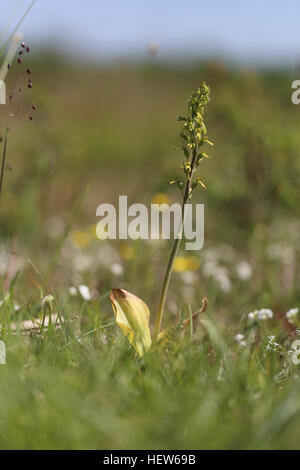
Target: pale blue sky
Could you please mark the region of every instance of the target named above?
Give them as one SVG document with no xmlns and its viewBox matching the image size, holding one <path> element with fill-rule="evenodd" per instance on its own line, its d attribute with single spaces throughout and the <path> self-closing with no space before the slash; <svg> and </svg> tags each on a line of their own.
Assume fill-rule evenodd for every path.
<svg viewBox="0 0 300 470">
<path fill-rule="evenodd" d="M 37 0 L 36 4 L 21 28 L 27 39 L 37 45 L 50 41 L 57 47 L 87 58 L 102 59 L 130 58 L 146 56 L 147 46 L 151 41 L 157 41 L 160 47 L 159 54 L 160 59 L 187 57 L 194 55 L 201 57 L 211 53 L 217 56 L 245 62 L 274 63 L 285 63 L 292 66 L 300 61 L 300 0 L 105 0 Z M 2 18 L 7 18 L 17 4 L 22 3 L 21 11 L 29 4 L 30 0 L 1 0 Z"/>
</svg>

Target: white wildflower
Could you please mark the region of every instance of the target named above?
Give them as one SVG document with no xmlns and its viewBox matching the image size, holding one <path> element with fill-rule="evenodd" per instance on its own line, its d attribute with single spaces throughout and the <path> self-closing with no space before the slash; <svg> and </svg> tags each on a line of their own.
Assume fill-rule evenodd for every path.
<svg viewBox="0 0 300 470">
<path fill-rule="evenodd" d="M 299 309 L 297 308 L 293 308 L 291 309 L 286 313 L 286 317 L 290 320 L 295 318 L 297 315 L 299 311 Z"/>
<path fill-rule="evenodd" d="M 114 275 L 119 276 L 121 276 L 123 274 L 124 270 L 123 266 L 119 263 L 113 263 L 111 266 L 111 271 Z"/>
<path fill-rule="evenodd" d="M 263 308 L 265 309 L 256 310 L 248 314 L 248 318 L 251 320 L 259 320 L 257 321 L 271 319 L 273 318 L 273 313 L 271 309 L 269 309 Z"/>
<path fill-rule="evenodd" d="M 245 261 L 240 261 L 236 266 L 236 271 L 238 276 L 240 280 L 245 281 L 249 280 L 252 276 L 253 270 L 251 266 Z"/>
<path fill-rule="evenodd" d="M 258 320 L 262 320 L 271 319 L 273 318 L 273 313 L 271 309 L 267 309 L 265 308 L 258 311 Z"/>
<path fill-rule="evenodd" d="M 284 264 L 289 264 L 293 262 L 295 255 L 294 249 L 289 245 L 282 243 L 278 242 L 270 245 L 267 249 L 267 255 L 272 259 L 280 261 Z"/>
<path fill-rule="evenodd" d="M 180 277 L 183 283 L 187 285 L 192 285 L 196 283 L 197 281 L 197 274 L 194 272 L 190 271 L 186 271 L 181 273 L 180 272 Z"/>
<path fill-rule="evenodd" d="M 73 286 L 69 288 L 69 294 L 72 296 L 76 296 L 78 292 L 76 287 Z"/>
<path fill-rule="evenodd" d="M 90 255 L 79 252 L 80 253 L 76 253 L 73 257 L 73 261 L 74 269 L 79 272 L 87 271 L 87 270 L 91 269 L 94 264 L 94 258 Z"/>
<path fill-rule="evenodd" d="M 211 276 L 219 285 L 222 291 L 226 293 L 231 291 L 232 287 L 232 283 L 230 278 L 228 269 L 226 267 L 219 265 L 215 262 L 215 261 L 212 260 L 205 262 L 203 268 L 203 272 L 205 276 Z"/>
<path fill-rule="evenodd" d="M 238 342 L 239 342 L 244 339 L 244 335 L 240 334 L 237 334 L 234 339 Z"/>
<path fill-rule="evenodd" d="M 89 288 L 87 287 L 89 286 L 81 285 L 78 288 L 79 292 L 83 299 L 87 301 L 91 300 L 91 293 Z"/>
<path fill-rule="evenodd" d="M 245 338 L 243 334 L 238 334 L 234 337 L 235 341 L 240 345 L 238 346 L 245 347 L 246 345 L 246 341 L 243 339 Z"/>
</svg>

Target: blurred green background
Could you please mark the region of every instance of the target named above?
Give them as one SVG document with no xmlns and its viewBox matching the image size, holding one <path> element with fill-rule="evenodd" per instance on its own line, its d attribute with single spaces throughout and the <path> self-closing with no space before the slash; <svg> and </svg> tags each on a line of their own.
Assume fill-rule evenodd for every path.
<svg viewBox="0 0 300 470">
<path fill-rule="evenodd" d="M 125 287 L 138 293 L 155 309 L 165 267 L 171 247 L 166 241 L 113 241 L 101 242 L 95 238 L 96 208 L 103 203 L 117 204 L 119 195 L 128 195 L 128 203 L 180 202 L 181 195 L 169 183 L 178 173 L 183 157 L 175 148 L 179 141 L 178 114 L 184 114 L 189 93 L 204 81 L 210 86 L 212 99 L 206 114 L 209 136 L 215 145 L 211 152 L 212 158 L 201 164 L 200 175 L 207 187 L 207 191 L 198 191 L 193 201 L 205 203 L 205 248 L 200 252 L 181 253 L 169 298 L 174 310 L 179 310 L 185 301 L 197 306 L 204 294 L 223 309 L 228 299 L 233 315 L 240 315 L 242 309 L 271 303 L 274 308 L 285 308 L 286 304 L 299 301 L 297 263 L 299 240 L 299 107 L 291 103 L 291 82 L 297 78 L 297 21 L 275 1 L 272 11 L 257 1 L 240 6 L 231 1 L 226 7 L 218 0 L 208 4 L 191 0 L 190 8 L 183 8 L 179 1 L 145 5 L 133 0 L 126 6 L 118 0 L 110 5 L 89 0 L 89 10 L 76 0 L 71 11 L 66 4 L 59 6 L 62 17 L 57 15 L 58 4 L 48 5 L 36 2 L 22 26 L 26 40 L 31 46 L 31 54 L 25 54 L 23 64 L 12 67 L 7 79 L 8 94 L 17 85 L 12 108 L 0 106 L 0 130 L 3 136 L 8 113 L 12 113 L 8 147 L 8 164 L 0 206 L 0 269 L 5 289 L 20 267 L 27 294 L 35 295 L 36 288 L 32 280 L 36 275 L 28 259 L 41 273 L 50 286 L 64 290 L 71 285 L 88 284 L 97 298 L 114 285 Z M 9 18 L 15 6 L 16 19 L 30 2 L 21 1 L 5 5 L 3 13 Z M 31 67 L 33 88 L 29 90 L 21 71 Z M 187 294 L 183 297 L 178 287 L 183 281 Z M 296 11 L 296 2 L 290 0 L 290 11 Z M 26 303 L 22 286 L 19 302 Z M 278 31 L 282 32 L 284 41 L 278 43 Z M 33 103 L 38 107 L 34 113 L 30 107 Z M 34 115 L 33 123 L 28 120 L 29 113 Z M 181 27 L 175 20 L 180 13 Z M 18 86 L 25 88 L 18 94 Z"/>
<path fill-rule="evenodd" d="M 291 366 L 288 355 L 300 321 L 289 322 L 285 315 L 290 308 L 299 307 L 300 107 L 291 103 L 291 83 L 300 76 L 295 38 L 299 32 L 294 0 L 283 12 L 278 0 L 270 13 L 268 3 L 246 2 L 248 14 L 235 2 L 210 2 L 215 7 L 191 0 L 192 10 L 177 1 L 142 6 L 135 1 L 102 3 L 89 0 L 90 10 L 75 0 L 70 11 L 65 2 L 59 16 L 53 2 L 35 8 L 24 24 L 25 39 L 32 46 L 21 67 L 14 63 L 7 77 L 7 93 L 18 83 L 12 106 L 0 106 L 0 134 L 3 138 L 8 116 L 11 112 L 6 171 L 0 203 L 0 311 L 1 337 L 7 345 L 7 367 L 1 366 L 0 411 L 2 427 L 0 448 L 299 448 L 299 378 L 296 366 Z M 211 87 L 211 99 L 206 112 L 208 135 L 214 146 L 198 171 L 208 189 L 195 191 L 193 201 L 205 204 L 205 246 L 200 252 L 185 251 L 183 243 L 175 267 L 166 304 L 165 323 L 169 324 L 199 308 L 204 295 L 209 299 L 208 317 L 217 331 L 199 327 L 193 340 L 187 335 L 163 354 L 138 360 L 115 324 L 108 296 L 111 287 L 125 288 L 142 298 L 149 306 L 153 322 L 172 241 L 98 240 L 95 235 L 96 209 L 102 203 L 118 204 L 119 195 L 128 195 L 128 203 L 181 202 L 180 192 L 168 183 L 178 174 L 184 156 L 177 149 L 180 127 L 176 117 L 185 113 L 188 95 L 204 81 Z M 53 327 L 28 335 L 16 334 L 11 325 L 51 313 L 63 316 L 66 322 L 60 330 Z M 247 319 L 248 312 L 265 307 L 273 309 L 274 319 L 252 325 Z M 33 89 L 29 91 L 19 71 L 30 66 Z M 271 333 L 281 346 L 275 352 L 267 341 Z M 245 335 L 245 350 L 234 339 L 237 333 Z M 89 294 L 84 296 L 73 287 L 87 285 Z M 42 300 L 49 293 L 56 297 L 49 305 Z M 212 52 L 218 43 L 219 54 Z"/>
<path fill-rule="evenodd" d="M 181 296 L 176 286 L 176 277 L 180 283 L 185 271 L 193 271 L 192 296 L 187 299 L 197 304 L 202 296 L 213 291 L 212 298 L 229 298 L 231 302 L 241 303 L 241 287 L 246 296 L 247 308 L 256 307 L 258 295 L 262 296 L 261 302 L 288 303 L 290 297 L 299 301 L 297 265 L 299 228 L 298 214 L 299 198 L 299 108 L 290 102 L 292 74 L 284 70 L 276 71 L 231 67 L 216 61 L 185 66 L 128 63 L 118 66 L 81 66 L 33 57 L 28 60 L 32 67 L 33 91 L 18 97 L 20 114 L 13 118 L 8 147 L 8 163 L 13 170 L 6 172 L 1 202 L 0 225 L 3 258 L 7 249 L 21 254 L 12 265 L 24 264 L 20 257 L 27 256 L 53 282 L 63 288 L 74 283 L 87 283 L 101 293 L 116 284 L 137 292 L 155 306 L 170 247 L 167 241 L 101 241 L 94 238 L 97 206 L 105 202 L 117 204 L 119 195 L 128 195 L 128 202 L 180 202 L 180 193 L 167 183 L 177 174 L 183 157 L 175 148 L 179 141 L 178 114 L 184 113 L 188 94 L 204 80 L 210 85 L 212 99 L 206 114 L 209 136 L 215 145 L 211 151 L 213 157 L 201 165 L 200 174 L 208 190 L 195 192 L 194 202 L 205 202 L 205 248 L 199 252 L 181 252 L 186 264 L 179 265 L 170 299 L 177 303 Z M 32 123 L 28 119 L 28 108 L 33 101 L 38 107 Z M 25 281 L 27 269 L 29 277 L 33 274 L 29 265 L 22 275 Z M 5 121 L 5 107 L 1 107 L 3 129 Z M 5 275 L 11 278 L 15 269 Z M 217 264 L 212 270 L 211 259 Z M 236 313 L 241 314 L 239 304 Z"/>
</svg>

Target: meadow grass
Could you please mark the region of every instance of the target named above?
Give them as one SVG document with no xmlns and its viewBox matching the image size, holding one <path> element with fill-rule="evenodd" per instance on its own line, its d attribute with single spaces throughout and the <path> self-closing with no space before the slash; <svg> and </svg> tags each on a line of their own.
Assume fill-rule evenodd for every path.
<svg viewBox="0 0 300 470">
<path fill-rule="evenodd" d="M 299 448 L 299 379 L 293 371 L 282 376 L 283 358 L 276 352 L 266 352 L 265 345 L 248 346 L 241 350 L 228 335 L 214 337 L 201 330 L 194 342 L 187 338 L 173 345 L 166 354 L 146 356 L 143 361 L 135 359 L 126 341 L 115 330 L 115 326 L 104 326 L 98 328 L 96 338 L 91 334 L 82 337 L 80 341 L 74 341 L 71 331 L 68 341 L 63 333 L 50 330 L 31 338 L 7 333 L 4 337 L 8 347 L 8 366 L 1 366 L 1 448 L 52 449 L 90 449 L 167 448 L 172 449 L 217 448 Z"/>
<path fill-rule="evenodd" d="M 0 448 L 53 449 L 122 448 L 276 448 L 299 448 L 300 395 L 299 366 L 292 364 L 288 352 L 297 336 L 298 321 L 289 322 L 285 314 L 291 307 L 299 307 L 299 157 L 300 145 L 298 108 L 290 103 L 290 73 L 283 71 L 234 70 L 216 63 L 183 68 L 129 64 L 113 68 L 74 67 L 42 57 L 34 65 L 34 100 L 39 110 L 33 125 L 16 119 L 12 126 L 8 159 L 13 171 L 6 174 L 0 208 L 1 339 L 7 344 L 7 365 L 0 366 Z M 190 331 L 175 339 L 164 353 L 152 353 L 139 360 L 115 324 L 108 297 L 111 287 L 123 287 L 143 298 L 149 306 L 153 321 L 170 246 L 167 242 L 117 241 L 101 242 L 95 238 L 96 208 L 102 202 L 116 202 L 119 194 L 129 194 L 129 202 L 146 202 L 163 197 L 175 203 L 179 197 L 168 183 L 179 157 L 174 149 L 178 133 L 176 117 L 184 107 L 188 92 L 204 80 L 210 84 L 213 99 L 206 116 L 211 138 L 214 142 L 213 158 L 207 161 L 203 179 L 209 190 L 193 200 L 206 203 L 206 237 L 204 249 L 197 254 L 180 250 L 166 303 L 165 315 L 166 325 L 197 310 L 204 295 L 210 303 L 192 339 Z M 51 314 L 60 314 L 65 320 L 60 329 L 53 326 L 31 334 L 11 331 L 11 324 Z M 249 320 L 248 313 L 263 307 L 273 309 L 274 318 L 266 320 Z M 91 300 L 84 300 L 80 294 L 70 295 L 69 287 L 86 284 L 91 292 Z M 50 304 L 42 305 L 43 298 L 51 293 L 56 299 Z M 272 334 L 279 346 L 269 343 Z M 236 341 L 236 334 L 242 334 L 244 338 Z M 1 113 L 2 129 L 6 119 Z"/>
</svg>

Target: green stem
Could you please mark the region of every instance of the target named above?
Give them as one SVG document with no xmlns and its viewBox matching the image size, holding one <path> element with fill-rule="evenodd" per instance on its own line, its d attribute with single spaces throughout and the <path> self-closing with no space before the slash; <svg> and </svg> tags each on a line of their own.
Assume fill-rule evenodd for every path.
<svg viewBox="0 0 300 470">
<path fill-rule="evenodd" d="M 158 311 L 156 316 L 153 339 L 153 344 L 157 343 L 160 331 L 163 313 L 168 290 L 171 277 L 175 260 L 176 259 L 181 240 L 181 237 L 178 237 L 175 241 L 173 247 L 170 257 L 165 276 L 162 288 L 159 305 Z M 191 165 L 191 170 L 187 178 L 186 186 L 185 188 L 182 206 L 182 215 L 180 231 L 182 235 L 183 233 L 185 216 L 186 214 L 186 205 L 190 196 L 193 173 L 194 173 L 197 155 L 197 146 L 193 153 Z"/>
</svg>

